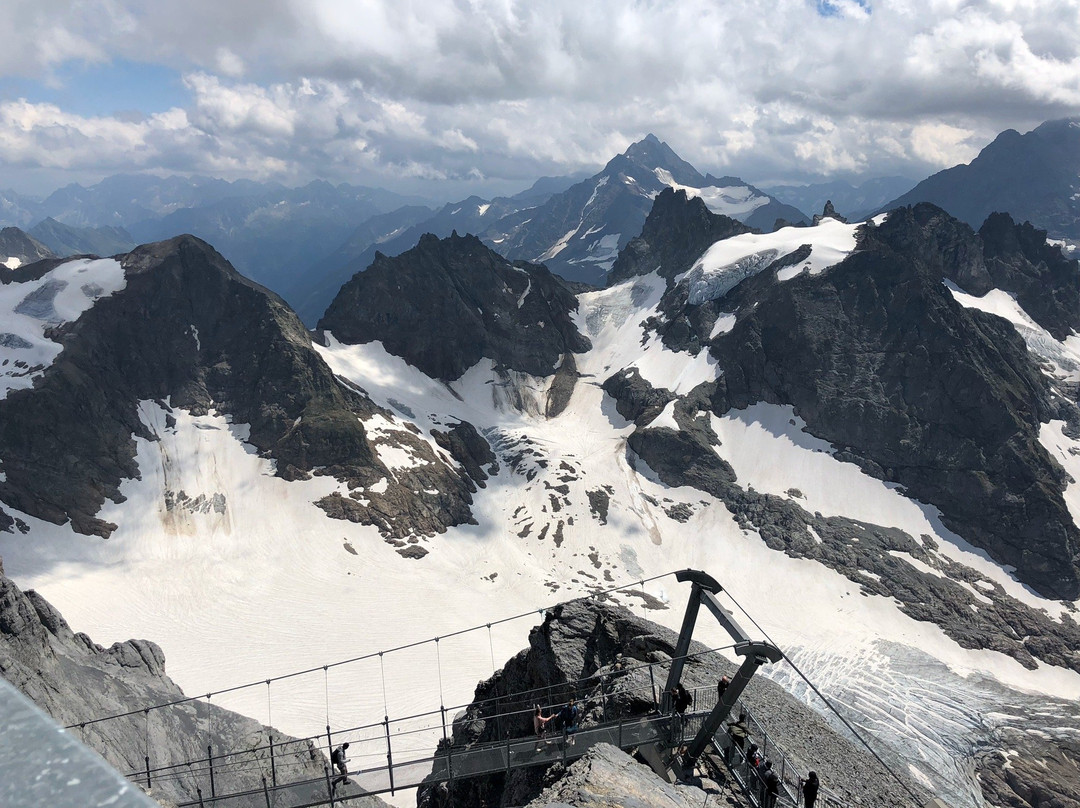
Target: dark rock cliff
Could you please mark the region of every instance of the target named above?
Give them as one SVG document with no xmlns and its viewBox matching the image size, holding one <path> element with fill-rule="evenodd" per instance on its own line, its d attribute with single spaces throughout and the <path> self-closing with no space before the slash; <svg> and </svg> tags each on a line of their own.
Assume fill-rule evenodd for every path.
<svg viewBox="0 0 1080 808">
<path fill-rule="evenodd" d="M 667 188 L 657 195 L 641 232 L 620 253 L 608 275 L 608 284 L 613 285 L 633 277 L 656 271 L 670 282 L 677 274 L 683 272 L 715 242 L 739 234 L 754 232 L 752 228 L 726 216 L 710 212 L 701 197 L 689 198 L 684 190 L 677 191 Z"/>
<path fill-rule="evenodd" d="M 430 376 L 447 381 L 456 379 L 483 357 L 491 358 L 498 366 L 539 376 L 554 374 L 564 354 L 586 351 L 590 342 L 578 332 L 569 315 L 578 307 L 576 299 L 563 283 L 541 266 L 509 262 L 482 244 L 477 237 L 452 235 L 444 240 L 425 235 L 416 247 L 393 259 L 379 254 L 369 269 L 354 276 L 341 290 L 318 325 L 348 345 L 380 340 L 385 348 Z"/>
<path fill-rule="evenodd" d="M 107 536 L 117 527 L 96 517 L 105 499 L 118 500 L 121 480 L 138 477 L 133 436 L 154 439 L 138 416 L 137 402 L 150 399 L 200 415 L 215 410 L 251 427 L 248 440 L 264 456 L 276 461 L 276 473 L 287 480 L 306 478 L 313 473 L 333 476 L 360 489 L 386 478 L 391 480 L 388 490 L 368 497 L 329 497 L 320 504 L 332 516 L 377 525 L 385 536 L 430 535 L 471 519 L 469 507 L 474 486 L 466 471 L 443 463 L 427 443 L 402 429 L 395 440 L 408 443 L 426 462 L 395 477 L 384 467 L 360 420 L 379 411 L 363 392 L 340 382 L 312 346 L 308 332 L 282 299 L 238 274 L 214 249 L 192 236 L 140 247 L 122 258 L 127 287 L 99 300 L 78 319 L 52 331 L 64 350 L 31 389 L 14 391 L 0 403 L 0 501 L 15 509 L 59 524 L 69 520 L 76 531 Z M 15 280 L 39 277 L 56 263 L 44 262 L 15 271 Z"/>
<path fill-rule="evenodd" d="M 790 260 L 785 255 L 720 298 L 694 306 L 681 285 L 669 288 L 660 304 L 661 315 L 648 323 L 673 350 L 710 350 L 722 370 L 705 406 L 718 415 L 759 402 L 793 405 L 812 433 L 836 446 L 842 459 L 855 462 L 872 475 L 903 485 L 912 498 L 938 506 L 949 528 L 989 553 L 1000 563 L 1016 566 L 1018 577 L 1048 597 L 1073 600 L 1080 594 L 1080 534 L 1062 498 L 1067 476 L 1038 441 L 1040 425 L 1067 410 L 1010 322 L 958 304 L 941 281 L 948 279 L 975 295 L 997 288 L 1013 293 L 1051 333 L 1061 336 L 1080 326 L 1080 270 L 1045 243 L 1043 233 L 999 215 L 989 218 L 979 234 L 931 204 L 895 210 L 881 226 L 865 225 L 860 231 L 857 252 L 819 276 L 802 275 L 780 284 L 774 271 Z M 664 397 L 616 375 L 605 384 L 625 416 L 637 418 Z M 720 310 L 739 312 L 733 329 L 710 340 L 711 329 Z M 672 274 L 689 269 L 694 258 L 684 257 L 669 270 Z M 631 445 L 655 442 L 656 436 L 637 435 Z M 684 206 L 682 213 L 690 223 L 700 218 Z M 674 435 L 664 440 L 687 442 L 688 435 Z"/>
<path fill-rule="evenodd" d="M 725 370 L 712 401 L 717 414 L 758 401 L 793 404 L 811 430 L 874 475 L 903 485 L 914 499 L 938 506 L 948 527 L 989 552 L 1001 563 L 1014 565 L 1020 578 L 1048 596 L 1072 600 L 1080 593 L 1080 535 L 1062 498 L 1065 474 L 1038 441 L 1039 426 L 1052 417 L 1048 384 L 1010 323 L 955 303 L 941 277 L 962 274 L 982 260 L 981 246 L 967 228 L 929 205 L 895 212 L 880 228 L 865 230 L 858 252 L 820 277 L 800 277 L 759 290 L 754 308 L 741 316 L 731 332 L 717 337 L 711 349 Z"/>
</svg>

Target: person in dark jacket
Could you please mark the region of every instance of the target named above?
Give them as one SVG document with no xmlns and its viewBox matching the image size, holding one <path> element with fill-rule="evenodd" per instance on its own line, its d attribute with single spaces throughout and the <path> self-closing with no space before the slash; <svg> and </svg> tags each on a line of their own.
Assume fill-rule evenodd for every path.
<svg viewBox="0 0 1080 808">
<path fill-rule="evenodd" d="M 810 771 L 807 779 L 802 786 L 802 792 L 805 808 L 813 808 L 817 797 L 819 786 L 818 776 L 815 771 Z"/>
<path fill-rule="evenodd" d="M 682 717 L 691 705 L 693 700 L 690 694 L 680 681 L 676 686 L 674 690 L 674 711 Z"/>
<path fill-rule="evenodd" d="M 559 721 L 563 734 L 564 743 L 568 741 L 570 745 L 574 744 L 574 739 L 573 735 L 578 729 L 578 719 L 579 709 L 575 702 L 572 698 L 561 709 L 559 713 Z"/>
<path fill-rule="evenodd" d="M 718 703 L 722 700 L 725 692 L 730 684 L 730 678 L 724 674 L 718 681 L 717 689 L 718 695 Z"/>
<path fill-rule="evenodd" d="M 743 712 L 736 721 L 728 725 L 728 732 L 732 742 L 726 749 L 725 758 L 725 763 L 729 765 L 731 764 L 733 749 L 737 748 L 741 753 L 743 749 L 748 736 L 747 715 Z"/>
<path fill-rule="evenodd" d="M 767 761 L 763 777 L 764 791 L 764 808 L 774 808 L 777 800 L 780 782 L 778 776 L 772 768 L 772 761 Z"/>
</svg>

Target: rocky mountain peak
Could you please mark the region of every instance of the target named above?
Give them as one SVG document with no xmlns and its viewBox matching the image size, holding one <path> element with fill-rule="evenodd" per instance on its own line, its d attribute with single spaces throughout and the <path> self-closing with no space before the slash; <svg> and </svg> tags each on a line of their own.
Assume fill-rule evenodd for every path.
<svg viewBox="0 0 1080 808">
<path fill-rule="evenodd" d="M 1010 129 L 1002 132 L 969 163 L 955 166 L 933 175 L 881 209 L 888 210 L 921 202 L 929 202 L 939 206 L 974 227 L 979 227 L 992 212 L 1006 211 L 1017 221 L 1029 221 L 1055 238 L 1080 239 L 1080 120 L 1067 118 L 1044 123 L 1024 135 Z"/>
<path fill-rule="evenodd" d="M 705 179 L 692 165 L 681 158 L 667 143 L 660 140 L 653 134 L 649 134 L 645 138 L 630 145 L 620 156 L 613 159 L 605 170 L 617 167 L 622 169 L 626 167 L 618 157 L 625 158 L 626 162 L 637 168 L 652 172 L 658 168 L 669 172 L 674 180 L 680 184 L 698 187 L 706 185 Z"/>
<path fill-rule="evenodd" d="M 632 277 L 656 271 L 663 277 L 670 279 L 689 268 L 690 264 L 715 242 L 738 234 L 753 232 L 751 228 L 729 217 L 711 212 L 701 198 L 689 196 L 686 191 L 666 188 L 657 195 L 640 235 L 634 238 L 620 254 L 609 274 L 609 284 L 613 285 Z"/>
<path fill-rule="evenodd" d="M 337 340 L 350 344 L 381 341 L 385 348 L 431 376 L 445 380 L 457 379 L 484 356 L 505 368 L 542 376 L 553 374 L 565 354 L 587 350 L 590 342 L 578 332 L 570 317 L 578 302 L 563 283 L 541 266 L 507 260 L 484 245 L 476 236 L 453 233 L 443 240 L 427 233 L 414 248 L 393 259 L 380 254 L 365 272 L 357 273 L 341 290 L 318 325 L 320 329 L 331 332 Z"/>
<path fill-rule="evenodd" d="M 314 466 L 368 468 L 378 466 L 355 414 L 372 410 L 370 402 L 340 385 L 315 351 L 302 324 L 280 299 L 237 273 L 210 245 L 190 235 L 134 249 L 120 261 L 127 283 L 121 291 L 98 300 L 75 321 L 56 329 L 53 337 L 64 349 L 31 389 L 14 390 L 0 402 L 0 446 L 4 473 L 0 499 L 19 510 L 59 524 L 70 519 L 76 531 L 107 535 L 116 527 L 95 517 L 105 498 L 117 499 L 121 480 L 138 476 L 133 435 L 153 439 L 137 410 L 140 400 L 162 401 L 201 415 L 213 409 L 251 426 L 249 441 L 277 463 L 278 474 L 285 477 L 306 476 Z"/>
</svg>

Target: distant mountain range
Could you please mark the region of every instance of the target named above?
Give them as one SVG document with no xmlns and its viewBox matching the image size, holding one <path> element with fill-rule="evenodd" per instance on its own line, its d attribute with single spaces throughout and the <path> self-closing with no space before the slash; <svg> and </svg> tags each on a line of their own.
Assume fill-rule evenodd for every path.
<svg viewBox="0 0 1080 808">
<path fill-rule="evenodd" d="M 666 188 L 680 188 L 704 200 L 709 209 L 761 230 L 773 230 L 778 220 L 801 224 L 809 223 L 807 215 L 735 177 L 704 176 L 651 133 L 611 160 L 599 173 L 574 183 L 547 178 L 520 195 L 487 200 L 475 196 L 443 207 L 429 218 L 418 221 L 400 232 L 363 245 L 364 237 L 350 239 L 348 244 L 282 294 L 295 305 L 304 322 L 313 323 L 322 315 L 337 289 L 352 275 L 369 267 L 378 251 L 391 257 L 413 247 L 426 232 L 443 238 L 454 232 L 475 234 L 490 247 L 509 259 L 541 263 L 565 279 L 602 287 L 619 251 L 641 230 L 656 195 Z"/>
<path fill-rule="evenodd" d="M 21 227 L 56 255 L 121 253 L 138 244 L 190 233 L 213 243 L 241 272 L 284 296 L 309 327 L 317 323 L 341 285 L 373 263 L 377 253 L 394 257 L 414 247 L 423 235 L 472 234 L 508 259 L 541 263 L 565 279 L 603 286 L 619 251 L 640 233 L 655 196 L 665 188 L 685 189 L 690 196 L 701 196 L 708 209 L 767 233 L 781 220 L 802 225 L 829 200 L 848 220 L 859 221 L 874 213 L 925 200 L 937 204 L 977 228 L 992 211 L 1007 211 L 1018 221 L 1028 220 L 1058 239 L 1080 241 L 1080 121 L 1051 121 L 1024 135 L 1011 130 L 1003 133 L 970 164 L 941 171 L 907 191 L 913 181 L 900 177 L 883 177 L 856 186 L 843 182 L 759 189 L 737 178 L 703 175 L 652 134 L 633 144 L 591 177 L 543 177 L 521 194 L 490 199 L 474 196 L 432 210 L 423 201 L 379 189 L 317 182 L 291 189 L 275 183 L 118 174 L 88 188 L 70 184 L 40 201 L 9 192 L 0 193 L 0 223 Z"/>
<path fill-rule="evenodd" d="M 767 185 L 766 190 L 777 198 L 799 209 L 813 213 L 821 211 L 827 202 L 831 201 L 836 211 L 851 221 L 861 221 L 879 210 L 884 204 L 915 186 L 915 180 L 898 176 L 871 179 L 856 186 L 844 181 L 836 181 L 804 185 Z"/>
</svg>

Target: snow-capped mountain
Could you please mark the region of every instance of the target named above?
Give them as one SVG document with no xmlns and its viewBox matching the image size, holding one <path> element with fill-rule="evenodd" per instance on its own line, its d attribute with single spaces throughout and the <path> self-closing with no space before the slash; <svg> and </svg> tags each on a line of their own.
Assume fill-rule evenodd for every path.
<svg viewBox="0 0 1080 808">
<path fill-rule="evenodd" d="M 1001 133 L 969 164 L 955 166 L 933 175 L 880 209 L 887 210 L 920 202 L 932 202 L 974 227 L 979 227 L 992 212 L 1007 212 L 1018 222 L 1029 221 L 1037 227 L 1046 230 L 1052 238 L 1080 241 L 1080 119 L 1064 119 L 1046 122 L 1024 135 L 1010 129 Z"/>
<path fill-rule="evenodd" d="M 601 172 L 572 184 L 564 179 L 550 178 L 515 196 L 488 200 L 475 196 L 448 205 L 404 230 L 362 243 L 367 229 L 361 228 L 361 239 L 353 238 L 324 263 L 311 269 L 287 296 L 296 303 L 304 322 L 316 323 L 342 282 L 371 265 L 377 251 L 393 257 L 414 246 L 425 233 L 445 237 L 453 232 L 474 234 L 495 251 L 510 259 L 542 264 L 565 279 L 603 286 L 620 250 L 641 231 L 655 196 L 666 188 L 682 189 L 693 196 L 700 196 L 710 209 L 762 230 L 772 230 L 778 220 L 806 224 L 807 216 L 737 178 L 704 176 L 651 134 L 612 159 Z"/>
<path fill-rule="evenodd" d="M 505 217 L 481 236 L 495 248 L 510 258 L 541 262 L 565 278 L 603 285 L 620 250 L 641 230 L 656 195 L 665 188 L 681 189 L 693 196 L 700 196 L 710 209 L 762 230 L 772 230 L 779 218 L 794 224 L 807 221 L 802 212 L 783 204 L 738 178 L 703 176 L 667 145 L 651 134 L 611 160 L 601 172 L 548 199 L 543 205 Z"/>
<path fill-rule="evenodd" d="M 446 634 L 599 589 L 685 567 L 707 569 L 832 700 L 919 781 L 954 805 L 977 806 L 1047 789 L 1041 775 L 1077 753 L 1080 575 L 1078 270 L 1039 231 L 998 215 L 976 232 L 932 205 L 905 208 L 861 226 L 823 217 L 816 226 L 759 233 L 709 210 L 707 195 L 681 189 L 658 192 L 648 220 L 613 265 L 614 285 L 575 295 L 542 268 L 509 262 L 470 237 L 429 238 L 398 258 L 382 258 L 340 291 L 315 344 L 283 302 L 236 274 L 209 246 L 189 237 L 142 247 L 116 261 L 45 262 L 10 272 L 0 302 L 9 333 L 0 339 L 5 385 L 0 409 L 0 553 L 13 580 L 42 591 L 73 623 L 107 642 L 143 634 L 161 643 L 177 683 L 196 693 L 443 635 L 442 653 L 388 655 L 382 693 L 378 666 L 274 693 L 274 724 L 302 736 L 433 705 L 466 703 L 477 681 L 525 645 L 525 626 L 499 623 L 480 643 Z M 682 619 L 677 589 L 647 583 L 620 599 L 674 629 Z M 241 694 L 223 704 L 261 717 L 267 702 Z M 770 675 L 813 704 L 795 673 L 779 665 Z"/>
</svg>

